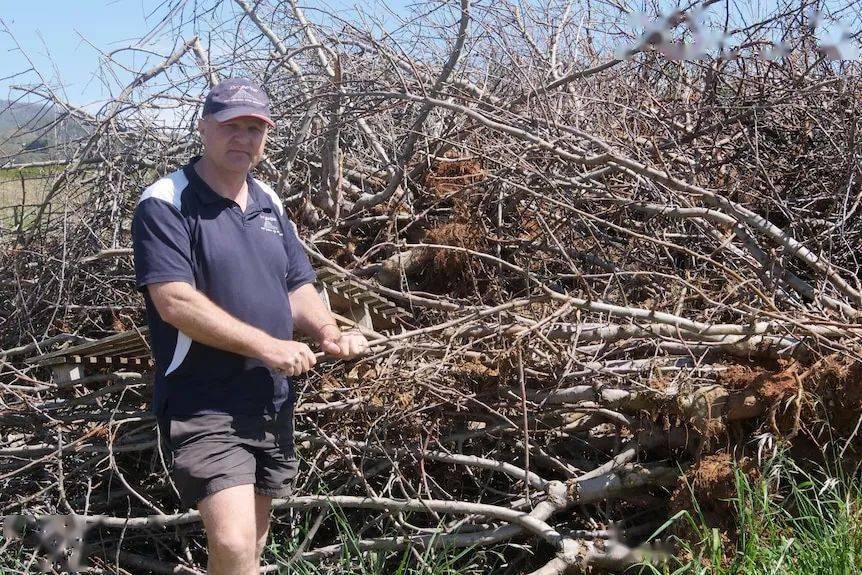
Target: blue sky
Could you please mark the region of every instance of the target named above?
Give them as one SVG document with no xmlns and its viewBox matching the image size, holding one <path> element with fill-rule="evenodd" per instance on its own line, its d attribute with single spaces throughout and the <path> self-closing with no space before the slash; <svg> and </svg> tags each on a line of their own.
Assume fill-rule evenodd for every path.
<svg viewBox="0 0 862 575">
<path fill-rule="evenodd" d="M 9 92 L 12 85 L 39 83 L 39 78 L 32 73 L 11 77 L 30 68 L 27 57 L 15 46 L 17 41 L 49 84 L 65 89 L 64 99 L 76 105 L 90 107 L 104 101 L 131 77 L 113 79 L 113 90 L 106 89 L 99 77 L 100 53 L 135 44 L 160 22 L 172 2 L 165 0 L 0 0 L 0 99 L 17 98 L 21 93 Z M 119 54 L 116 60 L 138 71 L 147 64 L 151 65 L 172 51 L 172 44 L 161 34 L 156 43 L 145 46 L 162 55 L 158 57 L 130 51 Z M 328 4 L 348 8 L 360 3 L 364 9 L 375 9 L 376 0 L 330 0 Z M 406 7 L 407 0 L 387 1 L 387 5 Z M 233 2 L 224 2 L 222 10 L 238 10 Z M 180 34 L 184 39 L 193 33 L 190 25 Z M 306 2 L 310 6 L 320 3 Z"/>
<path fill-rule="evenodd" d="M 16 47 L 16 39 L 43 75 L 52 84 L 59 78 L 65 86 L 67 100 L 77 104 L 84 104 L 106 98 L 107 94 L 93 73 L 99 66 L 99 50 L 107 51 L 133 43 L 157 23 L 156 17 L 149 14 L 156 2 L 144 0 L 2 0 L 0 19 L 14 36 L 14 40 L 0 24 L 0 99 L 10 98 L 9 87 L 14 84 L 31 82 L 36 78 L 31 74 L 10 78 L 5 76 L 26 70 L 29 66 L 26 58 Z M 130 53 L 130 61 L 135 58 Z"/>
<path fill-rule="evenodd" d="M 107 52 L 136 43 L 162 19 L 169 5 L 176 3 L 169 0 L 0 0 L 0 100 L 18 96 L 10 91 L 11 85 L 39 83 L 39 78 L 32 73 L 10 77 L 31 67 L 16 45 L 17 39 L 47 83 L 65 91 L 61 94 L 68 102 L 81 106 L 96 107 L 129 81 L 132 75 L 109 78 L 110 87 L 104 86 L 98 74 L 100 63 L 100 51 Z M 135 71 L 160 60 L 173 50 L 168 35 L 159 35 L 156 43 L 145 46 L 161 56 L 131 51 L 122 52 L 115 59 Z M 385 18 L 381 0 L 328 0 L 327 4 L 338 6 L 342 11 L 356 5 Z M 735 10 L 769 13 L 778 0 L 740 0 L 731 4 Z M 413 0 L 386 0 L 386 4 L 402 14 L 409 11 Z M 835 8 L 848 5 L 849 0 L 828 0 L 826 5 Z M 219 9 L 225 11 L 239 10 L 232 1 L 224 1 Z M 194 32 L 190 29 L 179 30 L 181 38 L 187 38 Z M 307 6 L 321 5 L 320 0 L 305 0 Z M 209 3 L 198 0 L 197 5 L 214 4 L 215 0 Z M 853 26 L 858 25 L 858 15 L 855 15 Z"/>
</svg>

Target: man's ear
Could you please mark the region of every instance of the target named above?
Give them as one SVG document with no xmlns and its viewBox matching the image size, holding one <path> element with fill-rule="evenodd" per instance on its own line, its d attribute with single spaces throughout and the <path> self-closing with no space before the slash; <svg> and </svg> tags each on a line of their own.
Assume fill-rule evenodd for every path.
<svg viewBox="0 0 862 575">
<path fill-rule="evenodd" d="M 207 124 L 206 120 L 203 118 L 199 118 L 197 124 L 197 129 L 200 135 L 203 136 L 206 130 Z"/>
</svg>

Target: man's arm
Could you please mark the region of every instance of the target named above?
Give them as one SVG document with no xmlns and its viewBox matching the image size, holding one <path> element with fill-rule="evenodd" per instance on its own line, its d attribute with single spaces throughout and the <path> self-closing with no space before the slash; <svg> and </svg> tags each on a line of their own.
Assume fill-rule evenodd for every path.
<svg viewBox="0 0 862 575">
<path fill-rule="evenodd" d="M 276 339 L 259 329 L 245 323 L 226 312 L 189 284 L 184 282 L 151 283 L 147 287 L 151 298 L 161 318 L 175 327 L 193 340 L 210 346 L 260 360 L 270 367 L 291 376 L 301 374 L 316 364 L 316 358 L 307 345 L 300 342 Z"/>
<path fill-rule="evenodd" d="M 354 357 L 365 352 L 368 346 L 366 338 L 360 333 L 352 331 L 342 333 L 334 319 L 319 295 L 313 284 L 307 283 L 289 292 L 289 296 L 295 327 L 311 338 L 319 342 L 322 350 L 327 354 L 335 357 L 346 358 Z"/>
</svg>

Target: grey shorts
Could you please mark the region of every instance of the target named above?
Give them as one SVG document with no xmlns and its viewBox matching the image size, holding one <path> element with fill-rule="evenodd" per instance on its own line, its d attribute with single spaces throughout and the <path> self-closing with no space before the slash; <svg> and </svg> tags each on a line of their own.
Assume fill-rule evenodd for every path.
<svg viewBox="0 0 862 575">
<path fill-rule="evenodd" d="M 203 498 L 220 490 L 239 485 L 252 484 L 256 493 L 272 497 L 285 497 L 290 495 L 292 481 L 297 473 L 298 465 L 295 455 L 293 439 L 293 405 L 288 401 L 279 413 L 272 415 L 242 415 L 210 414 L 187 416 L 158 417 L 163 450 L 166 455 L 174 482 L 179 492 L 184 506 L 193 508 Z"/>
</svg>

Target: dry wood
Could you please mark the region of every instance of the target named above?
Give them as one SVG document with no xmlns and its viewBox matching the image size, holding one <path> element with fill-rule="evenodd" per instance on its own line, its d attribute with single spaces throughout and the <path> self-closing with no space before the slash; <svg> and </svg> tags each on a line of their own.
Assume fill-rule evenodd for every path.
<svg viewBox="0 0 862 575">
<path fill-rule="evenodd" d="M 466 0 L 414 5 L 386 31 L 368 13 L 351 19 L 294 2 L 235 0 L 214 11 L 203 3 L 173 2 L 146 39 L 166 39 L 173 46 L 128 77 L 107 60 L 103 74 L 123 78 L 114 97 L 100 110 L 80 109 L 45 81 L 18 87 L 20 95 L 58 110 L 58 122 L 74 122 L 84 134 L 58 143 L 47 158 L 34 159 L 17 149 L 0 158 L 0 166 L 45 171 L 45 200 L 23 230 L 0 228 L 0 509 L 42 516 L 73 511 L 86 516 L 98 534 L 93 556 L 102 572 L 198 573 L 205 565 L 198 514 L 180 509 L 148 406 L 152 387 L 142 301 L 135 288 L 129 225 L 138 196 L 156 177 L 178 168 L 200 149 L 193 130 L 205 91 L 230 71 L 260 80 L 270 93 L 277 124 L 257 176 L 270 180 L 298 228 L 308 254 L 336 297 L 360 299 L 378 323 L 361 327 L 373 343 L 372 353 L 356 362 L 323 361 L 298 384 L 297 441 L 302 467 L 295 497 L 275 503 L 278 520 L 307 514 L 313 527 L 290 559 L 332 567 L 346 553 L 399 553 L 409 549 L 456 547 L 492 549 L 512 565 L 506 573 L 558 574 L 598 567 L 620 571 L 648 557 L 643 550 L 679 474 L 716 450 L 750 453 L 755 435 L 766 446 L 784 442 L 818 451 L 829 435 L 849 462 L 861 458 L 859 389 L 862 295 L 858 254 L 862 248 L 860 145 L 860 63 L 822 59 L 799 4 L 784 3 L 772 14 L 724 22 L 738 57 L 676 60 L 622 24 L 617 11 L 588 2 L 482 4 Z M 667 37 L 685 43 L 696 9 L 665 14 Z M 788 56 L 766 63 L 753 47 L 778 36 L 791 44 Z M 826 433 L 813 394 L 830 393 L 841 421 Z M 52 380 L 51 365 L 78 364 L 88 371 L 81 379 Z M 333 506 L 355 527 L 355 544 L 339 541 Z M 219 34 L 176 37 L 176 23 L 190 20 Z M 18 135 L 43 133 L 50 126 L 22 126 Z M 628 46 L 626 58 L 607 48 Z"/>
</svg>

